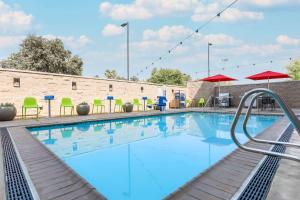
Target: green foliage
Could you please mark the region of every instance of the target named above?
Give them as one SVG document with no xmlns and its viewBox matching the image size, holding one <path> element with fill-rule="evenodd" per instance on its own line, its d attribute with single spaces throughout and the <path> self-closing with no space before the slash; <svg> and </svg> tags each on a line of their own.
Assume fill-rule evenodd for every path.
<svg viewBox="0 0 300 200">
<path fill-rule="evenodd" d="M 137 76 L 133 76 L 129 79 L 132 81 L 136 81 L 135 82 L 139 81 L 139 78 Z"/>
<path fill-rule="evenodd" d="M 116 70 L 106 70 L 104 74 L 107 79 L 117 79 L 118 76 Z"/>
<path fill-rule="evenodd" d="M 296 60 L 292 62 L 286 67 L 288 69 L 288 73 L 292 78 L 294 80 L 300 80 L 300 60 Z"/>
<path fill-rule="evenodd" d="M 77 56 L 72 56 L 71 51 L 65 49 L 63 42 L 59 39 L 47 39 L 40 36 L 29 35 L 20 45 L 21 49 L 16 53 L 11 54 L 7 59 L 1 62 L 1 68 L 10 68 L 24 70 L 28 70 L 45 72 L 76 75 L 81 75 L 82 71 L 83 63 L 81 59 Z"/>
<path fill-rule="evenodd" d="M 112 79 L 123 80 L 127 80 L 126 78 L 118 75 L 116 71 L 117 70 L 106 70 L 104 74 L 107 79 Z M 132 81 L 139 81 L 138 77 L 134 76 L 133 76 L 129 79 Z"/>
<path fill-rule="evenodd" d="M 150 80 L 149 78 L 148 81 L 149 82 L 161 84 L 176 85 L 186 85 L 187 81 L 191 80 L 191 76 L 183 73 L 179 70 L 175 69 L 160 69 L 154 68 L 151 74 Z"/>
</svg>

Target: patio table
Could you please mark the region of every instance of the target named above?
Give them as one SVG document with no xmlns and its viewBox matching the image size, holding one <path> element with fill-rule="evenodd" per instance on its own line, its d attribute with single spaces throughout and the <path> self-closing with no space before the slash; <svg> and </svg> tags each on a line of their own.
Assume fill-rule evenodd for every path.
<svg viewBox="0 0 300 200">
<path fill-rule="evenodd" d="M 109 100 L 109 113 L 111 113 L 111 101 L 115 98 L 112 96 L 107 96 L 107 100 Z"/>
<path fill-rule="evenodd" d="M 50 119 L 51 115 L 51 101 L 55 100 L 54 96 L 52 95 L 48 95 L 44 96 L 44 101 L 45 99 L 48 103 L 48 116 Z"/>
<path fill-rule="evenodd" d="M 146 111 L 146 103 L 147 97 L 145 96 L 143 97 L 142 97 L 144 104 L 144 111 Z"/>
</svg>

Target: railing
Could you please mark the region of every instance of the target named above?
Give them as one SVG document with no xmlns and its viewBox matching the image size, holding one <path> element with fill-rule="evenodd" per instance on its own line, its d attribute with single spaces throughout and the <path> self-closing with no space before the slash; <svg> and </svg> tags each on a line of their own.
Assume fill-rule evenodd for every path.
<svg viewBox="0 0 300 200">
<path fill-rule="evenodd" d="M 262 140 L 254 138 L 248 133 L 247 128 L 247 123 L 252 110 L 253 103 L 258 96 L 265 94 L 272 96 L 279 105 L 294 126 L 294 127 L 300 136 L 300 122 L 298 118 L 295 114 L 279 95 L 272 91 L 268 89 L 261 88 L 259 89 L 254 89 L 246 93 L 242 98 L 239 105 L 232 124 L 231 129 L 231 136 L 233 140 L 237 145 L 239 147 L 244 150 L 252 152 L 266 155 L 275 156 L 300 162 L 300 157 L 288 154 L 280 153 L 249 147 L 244 145 L 240 143 L 235 134 L 235 129 L 242 111 L 244 105 L 246 100 L 252 95 L 252 98 L 247 111 L 243 124 L 243 129 L 247 137 L 251 140 L 255 142 L 273 144 L 277 144 L 290 146 L 295 147 L 300 147 L 300 144 L 281 142 L 278 141 Z"/>
</svg>

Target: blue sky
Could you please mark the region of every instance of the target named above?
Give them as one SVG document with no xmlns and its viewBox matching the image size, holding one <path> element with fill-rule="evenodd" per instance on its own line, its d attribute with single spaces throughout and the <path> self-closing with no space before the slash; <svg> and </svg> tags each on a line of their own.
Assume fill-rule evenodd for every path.
<svg viewBox="0 0 300 200">
<path fill-rule="evenodd" d="M 131 75 L 138 75 L 142 79 L 148 79 L 152 68 L 151 64 L 154 60 L 154 66 L 159 67 L 179 69 L 191 75 L 195 79 L 205 77 L 207 73 L 207 41 L 213 43 L 211 50 L 211 74 L 222 73 L 240 79 L 239 83 L 247 82 L 243 77 L 266 70 L 272 70 L 286 73 L 285 65 L 289 64 L 289 58 L 295 59 L 300 58 L 300 30 L 298 23 L 300 19 L 300 0 L 240 0 L 230 9 L 224 13 L 217 19 L 185 42 L 180 47 L 157 63 L 157 58 L 165 54 L 172 47 L 203 24 L 212 16 L 231 2 L 231 0 L 139 0 L 131 1 L 127 0 L 103 1 L 90 0 L 86 1 L 82 0 L 8 0 L 0 2 L 0 58 L 3 59 L 19 49 L 18 44 L 26 35 L 31 34 L 41 35 L 50 38 L 58 37 L 64 41 L 66 47 L 83 59 L 84 63 L 84 76 L 102 76 L 106 69 L 115 69 L 122 76 L 126 77 L 126 35 L 124 31 L 119 25 L 126 20 L 130 22 L 130 41 Z M 144 68 L 150 65 L 147 70 Z"/>
</svg>

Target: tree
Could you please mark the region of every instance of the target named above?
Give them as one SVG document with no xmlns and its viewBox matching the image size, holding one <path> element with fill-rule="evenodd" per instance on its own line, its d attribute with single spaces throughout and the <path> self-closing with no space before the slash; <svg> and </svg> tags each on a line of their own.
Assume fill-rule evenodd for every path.
<svg viewBox="0 0 300 200">
<path fill-rule="evenodd" d="M 104 76 L 109 79 L 125 80 L 127 80 L 126 78 L 118 75 L 116 71 L 117 70 L 105 70 Z M 134 76 L 133 76 L 129 79 L 132 81 L 139 81 L 138 77 Z"/>
<path fill-rule="evenodd" d="M 150 80 L 149 78 L 148 81 L 149 82 L 162 84 L 177 85 L 186 85 L 187 81 L 191 80 L 191 76 L 183 73 L 179 70 L 175 69 L 160 69 L 154 68 L 151 74 Z"/>
<path fill-rule="evenodd" d="M 114 70 L 106 70 L 104 74 L 106 78 L 111 79 L 117 79 L 118 76 L 116 71 Z"/>
<path fill-rule="evenodd" d="M 135 82 L 139 81 L 139 78 L 137 76 L 133 76 L 129 79 L 132 81 L 136 81 Z"/>
<path fill-rule="evenodd" d="M 300 80 L 300 60 L 296 60 L 292 62 L 286 67 L 288 69 L 288 73 L 292 78 L 294 80 Z"/>
<path fill-rule="evenodd" d="M 49 39 L 41 37 L 42 36 L 29 35 L 21 42 L 19 52 L 11 54 L 7 59 L 1 62 L 1 68 L 10 68 L 24 70 L 28 70 L 45 72 L 76 75 L 81 75 L 82 71 L 83 63 L 81 59 L 77 56 L 72 56 L 71 51 L 65 49 L 62 41 L 58 38 L 54 39 Z"/>
</svg>

